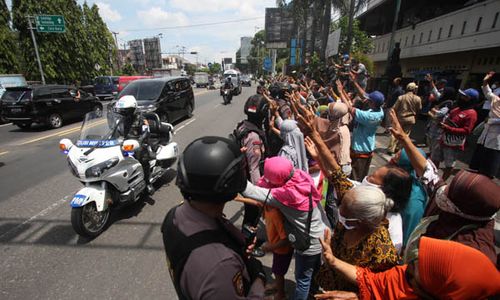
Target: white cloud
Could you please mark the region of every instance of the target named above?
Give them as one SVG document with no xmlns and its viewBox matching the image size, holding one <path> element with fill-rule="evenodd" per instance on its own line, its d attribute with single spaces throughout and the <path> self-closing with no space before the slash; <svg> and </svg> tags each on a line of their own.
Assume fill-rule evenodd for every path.
<svg viewBox="0 0 500 300">
<path fill-rule="evenodd" d="M 106 22 L 116 22 L 121 20 L 122 18 L 121 14 L 116 10 L 113 10 L 110 5 L 111 4 L 100 2 L 96 2 L 96 3 L 99 8 L 99 12 L 100 14 Z"/>
<path fill-rule="evenodd" d="M 159 27 L 180 26 L 189 24 L 188 18 L 184 14 L 180 12 L 168 12 L 164 10 L 160 7 L 152 7 L 148 10 L 138 11 L 137 15 L 145 26 L 150 27 Z"/>
</svg>

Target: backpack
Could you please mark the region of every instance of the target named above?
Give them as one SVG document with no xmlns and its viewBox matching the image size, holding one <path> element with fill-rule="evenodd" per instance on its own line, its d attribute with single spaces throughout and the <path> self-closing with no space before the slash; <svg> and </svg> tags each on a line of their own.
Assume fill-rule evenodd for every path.
<svg viewBox="0 0 500 300">
<path fill-rule="evenodd" d="M 239 147 L 243 147 L 243 140 L 249 133 L 253 132 L 257 133 L 264 146 L 265 151 L 261 157 L 259 164 L 260 166 L 261 174 L 263 173 L 263 169 L 264 161 L 267 156 L 268 148 L 266 136 L 263 130 L 261 130 L 256 126 L 245 119 L 244 121 L 239 122 L 235 129 L 229 135 L 229 139 L 235 142 Z M 247 172 L 248 174 L 248 169 Z"/>
</svg>

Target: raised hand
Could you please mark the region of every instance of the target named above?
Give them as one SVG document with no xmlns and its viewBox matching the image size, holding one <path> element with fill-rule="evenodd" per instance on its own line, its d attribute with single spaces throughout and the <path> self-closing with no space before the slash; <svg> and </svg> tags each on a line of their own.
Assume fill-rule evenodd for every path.
<svg viewBox="0 0 500 300">
<path fill-rule="evenodd" d="M 485 76 L 483 80 L 484 81 L 488 81 L 494 76 L 495 72 L 493 71 L 489 71 Z"/>
<path fill-rule="evenodd" d="M 331 233 L 329 228 L 324 229 L 324 238 L 320 240 L 323 250 L 323 256 L 326 262 L 332 267 L 335 263 L 336 259 L 333 253 L 331 246 Z"/>
<path fill-rule="evenodd" d="M 316 146 L 312 140 L 308 137 L 306 135 L 305 141 L 304 139 L 306 149 L 309 153 L 313 159 L 317 161 L 319 156 L 318 150 Z"/>
<path fill-rule="evenodd" d="M 391 109 L 389 113 L 391 118 L 392 124 L 392 125 L 389 129 L 393 135 L 397 140 L 402 140 L 407 136 L 405 132 L 403 130 L 400 124 L 394 109 Z"/>
</svg>

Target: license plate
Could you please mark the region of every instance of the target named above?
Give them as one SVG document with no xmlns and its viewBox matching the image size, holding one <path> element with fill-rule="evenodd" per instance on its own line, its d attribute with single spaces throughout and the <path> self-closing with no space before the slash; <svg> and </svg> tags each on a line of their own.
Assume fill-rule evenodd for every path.
<svg viewBox="0 0 500 300">
<path fill-rule="evenodd" d="M 11 111 L 13 113 L 17 113 L 22 112 L 22 109 L 20 108 L 12 108 Z"/>
</svg>

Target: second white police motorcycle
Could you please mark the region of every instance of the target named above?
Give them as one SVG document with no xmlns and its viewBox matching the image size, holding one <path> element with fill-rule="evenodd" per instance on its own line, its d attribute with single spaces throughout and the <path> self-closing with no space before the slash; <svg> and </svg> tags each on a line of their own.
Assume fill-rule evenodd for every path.
<svg viewBox="0 0 500 300">
<path fill-rule="evenodd" d="M 135 155 L 142 147 L 138 140 L 130 139 L 124 140 L 123 133 L 124 118 L 119 114 L 109 111 L 105 117 L 101 112 L 91 112 L 86 115 L 82 127 L 80 136 L 74 145 L 69 139 L 60 140 L 60 150 L 67 154 L 67 160 L 72 173 L 85 186 L 75 194 L 71 202 L 71 222 L 74 229 L 79 235 L 87 237 L 96 237 L 105 229 L 110 217 L 111 208 L 119 208 L 139 201 L 147 192 L 147 185 L 145 180 L 143 167 Z M 172 125 L 160 122 L 159 118 L 155 113 L 145 115 L 150 127 L 149 149 L 154 155 L 149 162 L 150 170 L 150 183 L 152 184 L 158 181 L 176 161 L 178 156 L 178 144 L 172 141 L 173 131 Z"/>
</svg>

